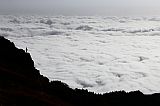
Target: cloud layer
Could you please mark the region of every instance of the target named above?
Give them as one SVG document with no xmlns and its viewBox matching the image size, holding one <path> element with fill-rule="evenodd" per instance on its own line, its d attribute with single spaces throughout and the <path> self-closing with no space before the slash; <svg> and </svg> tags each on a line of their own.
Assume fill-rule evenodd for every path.
<svg viewBox="0 0 160 106">
<path fill-rule="evenodd" d="M 159 25 L 160 17 L 86 17 L 74 16 L 70 17 L 58 16 L 16 16 L 6 16 L 0 15 L 0 35 L 8 38 L 12 41 L 19 47 L 24 49 L 27 47 L 33 58 L 35 62 L 36 67 L 42 71 L 40 72 L 50 78 L 50 80 L 60 80 L 67 83 L 73 88 L 83 88 L 88 89 L 95 92 L 100 93 L 108 92 L 116 90 L 124 90 L 128 91 L 135 90 L 140 90 L 144 93 L 151 93 L 160 92 L 159 87 L 160 89 L 159 81 L 160 83 L 160 47 L 159 49 L 160 41 L 160 23 Z"/>
</svg>

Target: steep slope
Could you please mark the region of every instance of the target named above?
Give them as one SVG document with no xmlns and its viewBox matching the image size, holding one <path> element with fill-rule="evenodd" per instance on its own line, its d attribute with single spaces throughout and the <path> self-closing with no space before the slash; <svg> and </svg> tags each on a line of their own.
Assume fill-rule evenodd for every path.
<svg viewBox="0 0 160 106">
<path fill-rule="evenodd" d="M 44 85 L 49 83 L 49 80 L 41 75 L 40 75 L 38 70 L 34 68 L 34 63 L 32 59 L 31 58 L 30 54 L 21 49 L 17 49 L 13 43 L 6 39 L 2 37 L 0 37 L 0 104 L 3 105 L 19 105 L 23 106 L 36 105 L 43 106 L 50 105 L 59 106 L 64 105 L 68 105 L 66 102 L 62 101 L 56 97 L 46 94 L 43 90 L 43 88 L 46 86 Z"/>
<path fill-rule="evenodd" d="M 89 92 L 86 90 L 74 89 L 74 90 L 68 87 L 68 85 L 59 81 L 53 81 L 49 82 L 49 79 L 45 77 L 42 75 L 40 75 L 39 70 L 35 69 L 33 60 L 32 59 L 29 53 L 28 53 L 21 49 L 16 48 L 14 44 L 8 40 L 3 37 L 0 37 L 0 105 L 3 106 L 13 106 L 11 105 L 18 106 L 70 106 L 74 105 L 75 106 L 89 106 L 87 105 L 96 106 L 113 106 L 122 105 L 126 106 L 145 105 L 153 105 L 160 104 L 160 94 L 146 95 L 138 91 L 127 93 L 123 91 L 108 93 L 102 94 L 104 95 L 98 94 L 94 94 L 93 92 Z"/>
</svg>

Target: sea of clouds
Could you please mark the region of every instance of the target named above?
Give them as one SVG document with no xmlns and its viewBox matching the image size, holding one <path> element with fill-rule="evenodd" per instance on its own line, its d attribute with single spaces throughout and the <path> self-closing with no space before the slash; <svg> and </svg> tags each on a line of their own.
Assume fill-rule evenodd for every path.
<svg viewBox="0 0 160 106">
<path fill-rule="evenodd" d="M 160 23 L 160 17 L 111 17 L 89 16 L 91 17 L 83 16 L 27 16 L 5 15 L 0 15 L 0 36 L 3 36 L 9 39 L 16 44 L 16 46 L 23 49 L 28 48 L 28 52 L 30 52 L 32 57 L 35 62 L 35 67 L 40 70 L 42 74 L 46 76 L 51 80 L 60 80 L 66 83 L 73 88 L 82 88 L 99 93 L 109 92 L 119 90 L 131 91 L 135 90 L 139 90 L 143 92 L 148 94 L 153 93 L 160 92 Z"/>
</svg>

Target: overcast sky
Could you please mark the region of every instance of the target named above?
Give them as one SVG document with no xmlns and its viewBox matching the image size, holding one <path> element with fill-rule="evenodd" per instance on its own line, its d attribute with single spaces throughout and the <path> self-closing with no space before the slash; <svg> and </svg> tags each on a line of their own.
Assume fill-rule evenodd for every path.
<svg viewBox="0 0 160 106">
<path fill-rule="evenodd" d="M 4 11 L 19 10 L 32 11 L 36 11 L 34 10 L 41 12 L 43 11 L 48 12 L 52 14 L 59 15 L 123 15 L 121 16 L 130 15 L 160 15 L 160 0 L 0 0 L 0 7 L 1 11 L 0 12 Z"/>
</svg>

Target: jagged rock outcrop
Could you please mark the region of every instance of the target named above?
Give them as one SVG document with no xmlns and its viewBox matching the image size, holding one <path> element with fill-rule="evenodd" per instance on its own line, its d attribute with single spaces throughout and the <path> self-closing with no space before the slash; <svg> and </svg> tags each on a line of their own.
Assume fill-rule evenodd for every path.
<svg viewBox="0 0 160 106">
<path fill-rule="evenodd" d="M 38 70 L 34 67 L 34 63 L 29 53 L 28 53 L 21 49 L 16 48 L 14 44 L 8 40 L 3 37 L 0 36 L 0 106 L 73 106 L 108 106 L 116 106 L 120 105 L 127 106 L 148 105 L 153 105 L 160 104 L 160 94 L 146 95 L 145 95 L 139 91 L 135 91 L 133 92 L 127 93 L 123 91 L 107 93 L 103 94 L 95 94 L 92 92 L 88 92 L 87 90 L 83 90 L 77 89 L 74 90 L 68 87 L 68 85 L 59 81 L 53 81 L 49 82 L 49 79 L 40 74 Z"/>
</svg>

